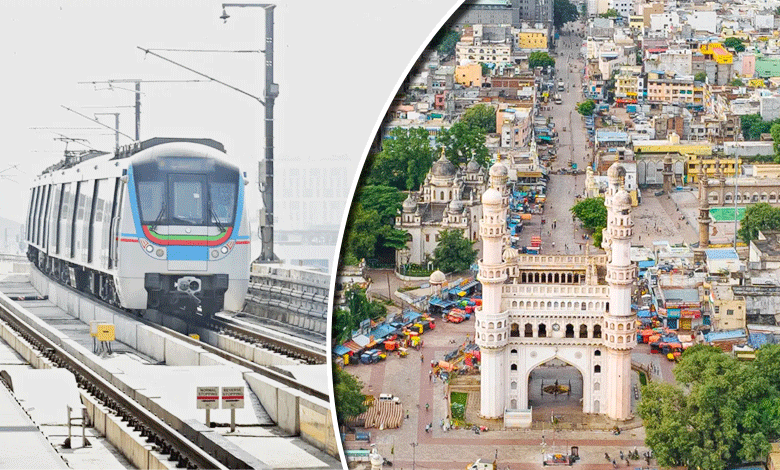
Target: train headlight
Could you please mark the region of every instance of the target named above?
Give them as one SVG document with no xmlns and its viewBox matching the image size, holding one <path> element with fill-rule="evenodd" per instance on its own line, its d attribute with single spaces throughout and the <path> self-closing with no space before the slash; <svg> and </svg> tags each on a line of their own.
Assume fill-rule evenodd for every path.
<svg viewBox="0 0 780 470">
<path fill-rule="evenodd" d="M 145 248 L 147 252 L 152 253 L 154 251 L 154 247 L 151 245 L 147 245 Z"/>
<path fill-rule="evenodd" d="M 225 245 L 226 246 L 222 246 L 221 251 L 223 254 L 227 254 L 229 250 L 227 246 Z"/>
<path fill-rule="evenodd" d="M 158 257 L 162 257 L 164 254 L 164 250 L 160 248 L 161 249 L 157 249 L 156 254 Z"/>
<path fill-rule="evenodd" d="M 219 251 L 217 250 L 212 250 L 211 254 L 213 258 L 217 258 L 219 255 Z"/>
</svg>

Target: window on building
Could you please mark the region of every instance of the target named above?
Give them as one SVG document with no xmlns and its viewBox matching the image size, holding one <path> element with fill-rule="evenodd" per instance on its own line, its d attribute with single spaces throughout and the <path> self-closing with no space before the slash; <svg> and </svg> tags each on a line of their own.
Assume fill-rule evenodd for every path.
<svg viewBox="0 0 780 470">
<path fill-rule="evenodd" d="M 601 366 L 599 365 L 595 365 L 594 369 L 594 373 L 600 373 L 601 371 Z"/>
<path fill-rule="evenodd" d="M 430 241 L 430 234 L 426 234 L 425 237 L 425 241 L 428 242 Z"/>
<path fill-rule="evenodd" d="M 727 315 L 732 315 L 734 314 L 734 310 L 730 309 L 727 310 Z"/>
</svg>

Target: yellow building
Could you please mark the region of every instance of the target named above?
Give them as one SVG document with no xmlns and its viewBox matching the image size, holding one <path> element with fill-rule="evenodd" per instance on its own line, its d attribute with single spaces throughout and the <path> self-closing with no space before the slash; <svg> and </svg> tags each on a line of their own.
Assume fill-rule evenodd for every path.
<svg viewBox="0 0 780 470">
<path fill-rule="evenodd" d="M 726 49 L 721 43 L 709 43 L 700 45 L 700 50 L 705 57 L 705 59 L 710 59 L 714 60 L 719 64 L 733 64 L 733 55 L 729 52 Z"/>
<path fill-rule="evenodd" d="M 467 65 L 457 66 L 455 70 L 455 82 L 468 87 L 476 86 L 474 87 L 481 87 L 482 83 L 482 66 L 478 63 L 474 62 Z"/>
<path fill-rule="evenodd" d="M 733 176 L 735 171 L 735 163 L 733 158 L 714 158 L 709 155 L 696 155 L 688 154 L 687 173 L 689 183 L 697 183 L 699 179 L 700 165 L 704 165 L 705 171 L 709 178 L 717 178 L 716 167 L 716 163 L 719 161 L 724 174 L 727 177 Z M 739 158 L 739 165 L 742 166 L 742 160 Z"/>
<path fill-rule="evenodd" d="M 521 49 L 547 49 L 548 45 L 547 32 L 545 29 L 525 29 L 517 32 L 518 47 Z"/>
<path fill-rule="evenodd" d="M 679 136 L 673 131 L 669 136 L 668 140 L 660 140 L 638 141 L 633 142 L 634 153 L 647 153 L 691 155 L 708 156 L 712 155 L 712 148 L 709 144 L 695 143 L 681 143 Z"/>
<path fill-rule="evenodd" d="M 713 284 L 710 289 L 709 302 L 711 323 L 714 330 L 728 330 L 741 328 L 745 328 L 746 324 L 746 304 L 744 298 L 733 294 L 733 290 L 731 285 L 725 285 Z"/>
<path fill-rule="evenodd" d="M 635 30 L 641 30 L 644 26 L 644 17 L 640 15 L 641 16 L 632 15 L 629 19 L 629 25 L 630 29 Z"/>
</svg>

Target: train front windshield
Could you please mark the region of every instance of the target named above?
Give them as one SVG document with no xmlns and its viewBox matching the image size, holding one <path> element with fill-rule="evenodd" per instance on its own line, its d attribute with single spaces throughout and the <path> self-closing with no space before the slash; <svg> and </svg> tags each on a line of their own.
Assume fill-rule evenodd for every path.
<svg viewBox="0 0 780 470">
<path fill-rule="evenodd" d="M 214 160 L 188 157 L 163 157 L 149 161 L 136 163 L 133 167 L 141 223 L 145 225 L 209 225 L 223 227 L 232 226 L 235 220 L 239 175 L 238 170 Z"/>
</svg>

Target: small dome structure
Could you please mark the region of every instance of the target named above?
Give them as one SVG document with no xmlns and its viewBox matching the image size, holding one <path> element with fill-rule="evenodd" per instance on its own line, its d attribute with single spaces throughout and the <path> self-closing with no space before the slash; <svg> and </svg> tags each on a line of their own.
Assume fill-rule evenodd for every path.
<svg viewBox="0 0 780 470">
<path fill-rule="evenodd" d="M 449 206 L 449 210 L 452 212 L 456 213 L 460 213 L 464 210 L 464 205 L 462 201 L 455 199 L 450 202 Z"/>
<path fill-rule="evenodd" d="M 484 192 L 482 196 L 482 203 L 485 205 L 498 205 L 502 204 L 502 196 L 495 188 L 490 188 Z"/>
<path fill-rule="evenodd" d="M 508 262 L 514 260 L 518 257 L 518 253 L 516 249 L 512 248 L 506 248 L 504 251 L 502 256 L 505 262 Z"/>
<path fill-rule="evenodd" d="M 412 212 L 416 209 L 417 205 L 415 201 L 412 197 L 411 193 L 409 193 L 408 197 L 404 200 L 402 204 L 403 212 Z"/>
<path fill-rule="evenodd" d="M 453 177 L 457 174 L 457 170 L 456 166 L 449 161 L 442 152 L 440 159 L 433 163 L 431 170 L 431 174 L 435 176 L 442 177 Z"/>
<path fill-rule="evenodd" d="M 443 272 L 439 270 L 435 270 L 430 276 L 429 281 L 432 284 L 441 284 L 445 282 L 446 278 Z"/>
<path fill-rule="evenodd" d="M 479 164 L 472 158 L 467 164 L 466 169 L 467 173 L 475 173 L 479 172 L 481 168 Z"/>
</svg>

